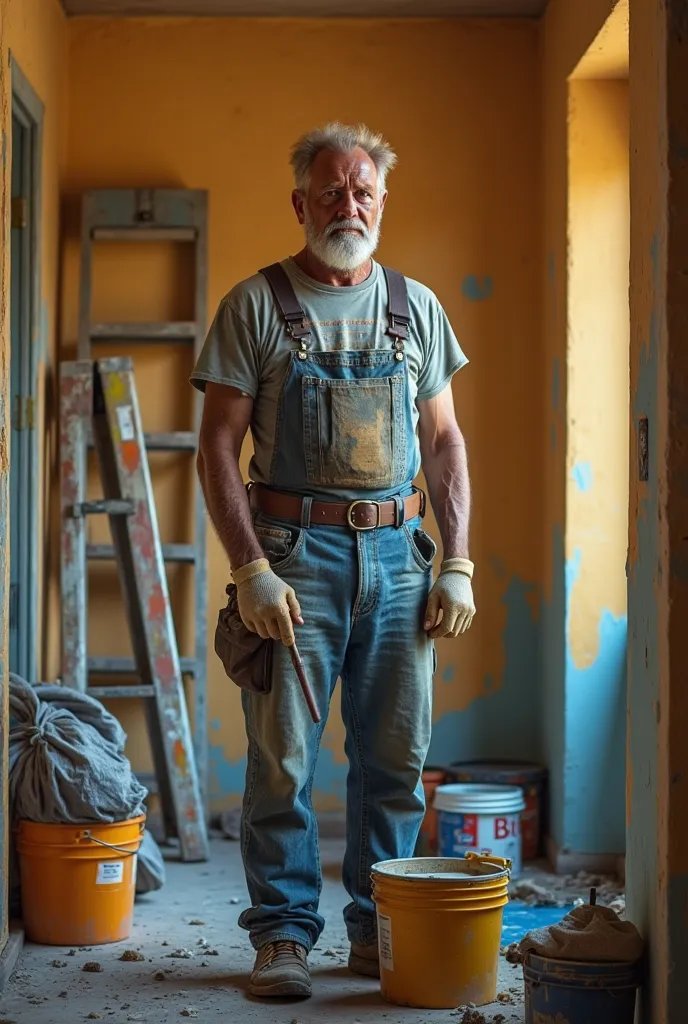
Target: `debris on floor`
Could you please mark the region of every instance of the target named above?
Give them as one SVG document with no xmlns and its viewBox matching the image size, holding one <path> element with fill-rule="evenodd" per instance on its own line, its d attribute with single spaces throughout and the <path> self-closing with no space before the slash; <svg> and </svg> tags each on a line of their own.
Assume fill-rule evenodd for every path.
<svg viewBox="0 0 688 1024">
<path fill-rule="evenodd" d="M 511 898 L 525 903 L 531 906 L 554 907 L 562 908 L 568 905 L 567 900 L 563 899 L 561 895 L 557 896 L 551 891 L 533 881 L 526 879 L 513 883 L 509 891 Z"/>
<path fill-rule="evenodd" d="M 614 911 L 621 920 L 626 920 L 626 901 L 625 896 L 619 896 L 608 905 L 610 909 Z"/>
<path fill-rule="evenodd" d="M 147 958 L 139 952 L 131 949 L 128 949 L 123 952 L 119 958 L 121 961 L 130 962 L 143 962 Z"/>
<path fill-rule="evenodd" d="M 556 875 L 539 866 L 528 865 L 522 877 L 511 882 L 509 888 L 510 899 L 532 906 L 562 908 L 582 904 L 588 901 L 590 890 L 595 887 L 598 905 L 608 905 L 619 898 L 623 898 L 624 886 L 618 877 L 610 876 L 603 876 L 582 871 L 576 874 Z"/>
<path fill-rule="evenodd" d="M 82 971 L 88 973 L 101 973 L 103 969 L 102 965 L 97 961 L 86 961 L 82 967 Z"/>
<path fill-rule="evenodd" d="M 518 942 L 513 942 L 499 950 L 509 964 L 521 964 L 523 959 Z"/>
<path fill-rule="evenodd" d="M 459 1017 L 459 1024 L 488 1024 L 487 1018 L 472 1003 L 471 1005 L 459 1007 L 456 1012 Z"/>
</svg>

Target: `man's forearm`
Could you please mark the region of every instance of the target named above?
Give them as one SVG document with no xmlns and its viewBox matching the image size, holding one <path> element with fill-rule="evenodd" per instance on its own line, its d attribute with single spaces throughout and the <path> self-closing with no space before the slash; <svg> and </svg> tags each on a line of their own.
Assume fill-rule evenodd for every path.
<svg viewBox="0 0 688 1024">
<path fill-rule="evenodd" d="M 199 453 L 198 472 L 209 515 L 234 570 L 264 556 L 254 530 L 248 499 L 237 458 L 229 453 L 221 457 Z"/>
<path fill-rule="evenodd" d="M 470 488 L 466 449 L 464 438 L 460 435 L 443 445 L 425 459 L 423 467 L 428 487 L 430 500 L 438 523 L 443 544 L 443 558 L 469 558 Z"/>
</svg>

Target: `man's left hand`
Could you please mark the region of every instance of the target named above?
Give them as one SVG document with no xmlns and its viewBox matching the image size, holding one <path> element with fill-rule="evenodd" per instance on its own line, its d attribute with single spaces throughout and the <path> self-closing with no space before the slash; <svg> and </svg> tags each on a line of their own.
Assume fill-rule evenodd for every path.
<svg viewBox="0 0 688 1024">
<path fill-rule="evenodd" d="M 430 638 L 455 637 L 465 632 L 470 626 L 476 611 L 470 578 L 462 572 L 448 571 L 440 574 L 430 592 L 425 616 L 424 629 L 429 631 Z"/>
</svg>

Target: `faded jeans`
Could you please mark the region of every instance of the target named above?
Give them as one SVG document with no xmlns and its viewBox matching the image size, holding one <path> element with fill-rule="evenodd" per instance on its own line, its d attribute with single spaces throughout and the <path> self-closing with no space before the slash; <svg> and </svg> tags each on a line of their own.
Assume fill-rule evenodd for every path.
<svg viewBox="0 0 688 1024">
<path fill-rule="evenodd" d="M 370 880 L 371 865 L 380 860 L 412 857 L 425 808 L 422 772 L 430 740 L 434 646 L 422 628 L 436 547 L 416 518 L 401 526 L 356 533 L 348 528 L 315 525 L 305 529 L 258 514 L 255 521 L 256 531 L 275 572 L 295 589 L 306 625 L 296 628 L 297 643 L 323 719 L 319 726 L 313 724 L 286 649 L 275 643 L 272 693 L 242 693 L 249 747 L 242 825 L 242 853 L 252 907 L 239 918 L 256 949 L 273 940 L 294 940 L 311 950 L 325 926 L 318 907 L 322 884 L 316 820 L 312 804 L 314 769 L 333 691 L 339 676 L 349 769 L 347 783 L 347 836 L 342 879 L 351 900 L 344 913 L 349 940 L 365 945 L 376 942 L 376 920 Z"/>
</svg>

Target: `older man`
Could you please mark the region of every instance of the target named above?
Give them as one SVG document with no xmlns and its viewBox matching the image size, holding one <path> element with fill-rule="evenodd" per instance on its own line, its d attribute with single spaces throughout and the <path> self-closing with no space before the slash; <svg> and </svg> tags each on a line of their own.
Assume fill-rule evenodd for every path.
<svg viewBox="0 0 688 1024">
<path fill-rule="evenodd" d="M 197 467 L 210 515 L 230 562 L 241 621 L 272 646 L 267 692 L 241 692 L 249 747 L 243 812 L 242 851 L 252 907 L 240 916 L 258 954 L 249 989 L 256 996 L 308 996 L 312 992 L 307 957 L 325 926 L 318 909 L 321 880 L 316 819 L 311 798 L 318 749 L 336 681 L 339 677 L 348 762 L 347 839 L 342 878 L 351 899 L 344 915 L 351 946 L 349 964 L 353 972 L 379 976 L 375 907 L 371 898 L 370 871 L 375 861 L 412 856 L 425 807 L 421 777 L 430 739 L 434 638 L 463 634 L 475 614 L 468 546 L 470 497 L 465 443 L 455 418 L 450 380 L 467 361 L 436 296 L 426 287 L 374 262 L 389 174 L 397 159 L 385 141 L 364 126 L 353 128 L 334 123 L 303 136 L 293 148 L 293 207 L 306 236 L 303 250 L 236 285 L 221 302 L 191 380 L 206 393 Z M 294 643 L 294 626 L 298 626 L 298 644 L 324 722 L 313 725 L 285 647 Z M 426 496 L 412 484 L 422 466 L 443 542 L 441 572 L 431 585 L 436 545 L 421 526 Z M 250 426 L 254 445 L 248 490 L 238 467 L 242 443 Z"/>
</svg>

